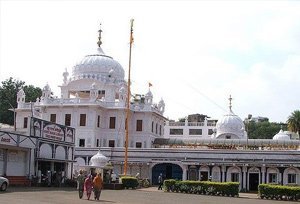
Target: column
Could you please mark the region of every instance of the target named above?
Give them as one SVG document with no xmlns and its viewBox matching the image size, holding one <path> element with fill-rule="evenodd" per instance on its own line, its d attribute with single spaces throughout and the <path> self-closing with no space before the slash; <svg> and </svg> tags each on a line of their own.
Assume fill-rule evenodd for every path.
<svg viewBox="0 0 300 204">
<path fill-rule="evenodd" d="M 187 166 L 185 165 L 183 165 L 183 172 L 182 179 L 183 181 L 187 180 Z"/>
<path fill-rule="evenodd" d="M 266 179 L 265 178 L 266 172 L 266 168 L 264 163 L 261 169 L 262 174 L 262 178 L 261 183 L 264 184 Z"/>
<path fill-rule="evenodd" d="M 222 166 L 221 168 L 222 174 L 222 182 L 226 182 L 225 176 L 226 174 L 226 166 Z"/>
<path fill-rule="evenodd" d="M 243 175 L 243 183 L 242 187 L 243 189 L 247 189 L 247 184 L 246 186 L 247 182 L 247 178 L 246 180 L 247 176 L 247 166 L 243 166 L 242 170 L 243 172 L 242 171 Z"/>
</svg>

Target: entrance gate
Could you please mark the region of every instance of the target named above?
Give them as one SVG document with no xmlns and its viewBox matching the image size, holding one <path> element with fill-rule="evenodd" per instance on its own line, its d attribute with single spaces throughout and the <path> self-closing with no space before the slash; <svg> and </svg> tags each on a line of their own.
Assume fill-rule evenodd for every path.
<svg viewBox="0 0 300 204">
<path fill-rule="evenodd" d="M 166 163 L 161 163 L 163 164 L 158 164 L 153 167 L 152 170 L 152 184 L 158 184 L 158 177 L 161 172 L 163 176 L 163 179 L 175 179 L 182 180 L 182 174 L 183 172 L 180 166 L 176 164 Z"/>
</svg>

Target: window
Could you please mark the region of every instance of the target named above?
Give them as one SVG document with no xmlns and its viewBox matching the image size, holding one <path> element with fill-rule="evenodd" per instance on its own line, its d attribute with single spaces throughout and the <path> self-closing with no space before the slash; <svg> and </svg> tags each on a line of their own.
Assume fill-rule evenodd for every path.
<svg viewBox="0 0 300 204">
<path fill-rule="evenodd" d="M 99 139 L 97 139 L 96 142 L 96 147 L 99 147 Z"/>
<path fill-rule="evenodd" d="M 86 126 L 86 114 L 80 114 L 80 126 Z"/>
<path fill-rule="evenodd" d="M 98 115 L 97 120 L 97 127 L 100 127 L 100 115 Z"/>
<path fill-rule="evenodd" d="M 28 121 L 28 117 L 24 117 L 23 126 L 23 128 L 27 128 Z"/>
<path fill-rule="evenodd" d="M 56 123 L 56 114 L 50 114 L 50 122 Z"/>
<path fill-rule="evenodd" d="M 71 114 L 65 114 L 65 125 L 67 126 L 71 126 Z"/>
<path fill-rule="evenodd" d="M 183 129 L 170 129 L 170 135 L 183 135 Z"/>
<path fill-rule="evenodd" d="M 141 120 L 137 120 L 136 123 L 136 131 L 142 131 L 142 129 L 143 121 Z"/>
<path fill-rule="evenodd" d="M 231 136 L 230 135 L 226 135 L 225 138 L 226 139 L 231 139 Z"/>
<path fill-rule="evenodd" d="M 159 135 L 162 135 L 162 126 L 160 124 L 159 129 Z"/>
<path fill-rule="evenodd" d="M 213 129 L 208 129 L 208 135 L 212 135 L 213 133 Z"/>
<path fill-rule="evenodd" d="M 239 182 L 239 173 L 231 173 L 231 181 L 234 182 Z"/>
<path fill-rule="evenodd" d="M 288 174 L 288 183 L 296 183 L 296 174 Z"/>
<path fill-rule="evenodd" d="M 116 117 L 110 117 L 110 121 L 109 126 L 110 129 L 115 129 L 115 124 L 116 126 L 115 122 L 116 124 Z"/>
<path fill-rule="evenodd" d="M 158 124 L 156 122 L 156 134 L 158 134 Z"/>
<path fill-rule="evenodd" d="M 85 147 L 85 139 L 79 139 L 79 147 Z"/>
<path fill-rule="evenodd" d="M 269 183 L 277 183 L 277 174 L 275 173 L 269 173 Z"/>
<path fill-rule="evenodd" d="M 115 140 L 109 140 L 109 147 L 115 147 Z"/>
<path fill-rule="evenodd" d="M 136 148 L 142 148 L 142 143 L 140 142 L 136 142 Z"/>
<path fill-rule="evenodd" d="M 202 135 L 202 129 L 189 129 L 189 135 Z"/>
<path fill-rule="evenodd" d="M 153 134 L 154 132 L 154 122 L 152 120 L 152 130 L 151 128 Z"/>
</svg>

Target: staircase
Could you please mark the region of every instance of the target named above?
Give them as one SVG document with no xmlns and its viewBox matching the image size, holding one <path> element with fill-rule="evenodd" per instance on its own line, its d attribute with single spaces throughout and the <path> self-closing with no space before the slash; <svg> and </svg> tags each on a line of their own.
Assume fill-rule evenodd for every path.
<svg viewBox="0 0 300 204">
<path fill-rule="evenodd" d="M 30 180 L 25 176 L 8 176 L 6 177 L 9 181 L 9 185 L 12 186 L 30 186 Z"/>
</svg>

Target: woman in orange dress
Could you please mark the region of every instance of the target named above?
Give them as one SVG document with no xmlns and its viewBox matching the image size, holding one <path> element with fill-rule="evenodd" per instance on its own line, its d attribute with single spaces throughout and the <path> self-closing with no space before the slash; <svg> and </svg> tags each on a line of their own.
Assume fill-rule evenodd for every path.
<svg viewBox="0 0 300 204">
<path fill-rule="evenodd" d="M 101 177 L 101 175 L 99 172 L 96 177 L 93 179 L 94 195 L 95 200 L 99 200 L 102 188 L 103 188 L 103 181 Z"/>
</svg>

